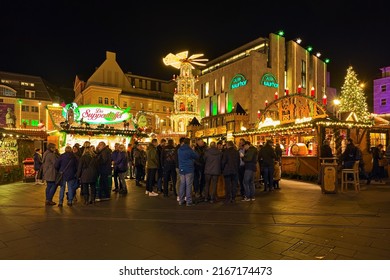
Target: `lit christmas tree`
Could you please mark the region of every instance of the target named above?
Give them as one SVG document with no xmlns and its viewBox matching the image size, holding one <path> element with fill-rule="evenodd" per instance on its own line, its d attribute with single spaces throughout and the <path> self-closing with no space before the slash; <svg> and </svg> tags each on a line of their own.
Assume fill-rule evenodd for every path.
<svg viewBox="0 0 390 280">
<path fill-rule="evenodd" d="M 360 85 L 360 81 L 357 79 L 357 75 L 351 65 L 347 70 L 347 74 L 343 85 L 341 89 L 340 101 L 340 113 L 345 112 L 351 112 L 355 113 L 357 117 L 359 122 L 370 122 L 370 114 L 368 110 L 368 107 L 365 95 L 363 89 Z"/>
</svg>

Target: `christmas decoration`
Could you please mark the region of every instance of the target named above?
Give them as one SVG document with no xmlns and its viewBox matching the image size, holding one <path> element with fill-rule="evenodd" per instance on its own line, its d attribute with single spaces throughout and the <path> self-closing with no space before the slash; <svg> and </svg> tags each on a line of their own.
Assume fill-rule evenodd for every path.
<svg viewBox="0 0 390 280">
<path fill-rule="evenodd" d="M 370 122 L 370 114 L 368 111 L 368 107 L 365 95 L 363 89 L 359 86 L 361 82 L 357 79 L 357 75 L 351 65 L 347 70 L 347 74 L 343 85 L 341 89 L 340 102 L 340 106 L 339 113 L 346 112 L 354 112 L 358 118 L 358 122 Z"/>
</svg>

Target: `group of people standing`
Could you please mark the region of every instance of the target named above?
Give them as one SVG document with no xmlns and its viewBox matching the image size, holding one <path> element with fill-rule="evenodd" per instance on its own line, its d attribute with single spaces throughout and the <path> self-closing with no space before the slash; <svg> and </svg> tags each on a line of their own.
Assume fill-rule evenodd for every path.
<svg viewBox="0 0 390 280">
<path fill-rule="evenodd" d="M 127 171 L 127 156 L 122 156 L 112 157 L 113 152 L 105 142 L 100 142 L 95 149 L 89 141 L 85 141 L 82 147 L 79 145 L 65 147 L 65 152 L 61 154 L 56 153 L 56 145 L 53 143 L 49 143 L 42 157 L 42 178 L 46 183 L 46 197 L 45 204 L 49 206 L 58 204 L 52 200 L 56 193 L 58 187 L 60 187 L 58 206 L 62 208 L 64 200 L 66 186 L 68 190 L 66 194 L 68 206 L 72 206 L 75 198 L 76 190 L 81 187 L 80 195 L 84 198 L 84 204 L 91 204 L 95 203 L 96 198 L 110 198 L 110 188 L 109 180 L 112 174 L 112 164 L 121 183 L 122 193 L 127 193 L 127 188 L 125 183 L 122 179 Z M 118 152 L 126 152 L 123 145 L 119 145 Z M 99 184 L 99 190 L 95 189 Z"/>
</svg>

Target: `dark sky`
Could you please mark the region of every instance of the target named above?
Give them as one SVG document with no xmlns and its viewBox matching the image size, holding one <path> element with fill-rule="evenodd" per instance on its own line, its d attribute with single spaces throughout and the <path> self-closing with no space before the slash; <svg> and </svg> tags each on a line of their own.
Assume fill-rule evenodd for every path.
<svg viewBox="0 0 390 280">
<path fill-rule="evenodd" d="M 116 52 L 117 60 L 123 71 L 167 80 L 177 73 L 176 69 L 164 65 L 162 59 L 166 54 L 188 50 L 189 54 L 204 53 L 204 57 L 211 60 L 259 37 L 266 37 L 271 33 L 283 29 L 285 33 L 286 41 L 299 37 L 303 39 L 302 46 L 311 45 L 325 57 L 331 60 L 328 69 L 331 75 L 331 85 L 339 90 L 343 84 L 348 66 L 352 65 L 360 80 L 368 84 L 367 95 L 372 95 L 372 80 L 380 75 L 379 67 L 390 66 L 389 36 L 390 32 L 388 5 L 385 1 L 369 1 L 363 5 L 355 1 L 337 1 L 335 5 L 327 1 L 290 1 L 294 4 L 275 4 L 282 1 L 238 1 L 229 4 L 230 1 L 122 1 L 22 1 L 22 2 L 3 0 L 1 4 L 1 20 L 0 70 L 40 76 L 59 86 L 72 87 L 76 74 L 86 80 L 104 60 L 106 50 Z"/>
</svg>

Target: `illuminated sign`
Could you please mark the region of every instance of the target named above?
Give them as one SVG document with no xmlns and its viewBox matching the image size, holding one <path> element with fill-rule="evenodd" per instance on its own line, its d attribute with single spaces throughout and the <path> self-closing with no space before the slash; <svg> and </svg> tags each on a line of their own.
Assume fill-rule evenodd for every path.
<svg viewBox="0 0 390 280">
<path fill-rule="evenodd" d="M 265 73 L 267 74 L 264 74 L 261 80 L 260 84 L 265 86 L 270 87 L 278 88 L 279 86 L 277 81 L 274 75 L 270 73 Z"/>
<path fill-rule="evenodd" d="M 245 86 L 247 84 L 248 80 L 241 74 L 238 74 L 232 78 L 230 85 L 230 89 L 235 89 L 239 87 Z"/>
<path fill-rule="evenodd" d="M 69 117 L 73 117 L 75 122 L 83 122 L 91 124 L 110 124 L 119 123 L 127 120 L 133 117 L 130 111 L 130 107 L 124 109 L 116 108 L 109 106 L 99 106 L 83 105 L 79 106 L 75 103 L 67 104 L 63 109 L 63 116 L 68 120 Z"/>
<path fill-rule="evenodd" d="M 280 124 L 280 121 L 275 121 L 271 118 L 267 117 L 264 121 L 259 123 L 258 128 L 259 129 L 265 127 L 272 126 L 276 126 Z"/>
</svg>

